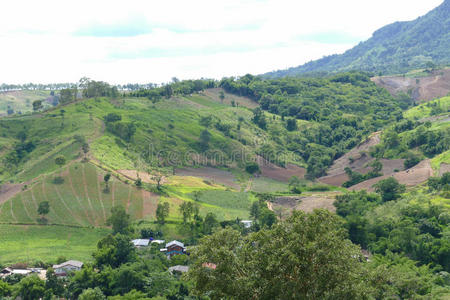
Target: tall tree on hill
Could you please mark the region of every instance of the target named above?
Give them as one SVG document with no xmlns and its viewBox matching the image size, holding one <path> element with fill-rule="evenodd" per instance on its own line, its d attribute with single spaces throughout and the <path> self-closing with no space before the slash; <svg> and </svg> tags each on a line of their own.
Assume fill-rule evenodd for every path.
<svg viewBox="0 0 450 300">
<path fill-rule="evenodd" d="M 383 201 L 389 201 L 394 200 L 399 198 L 401 193 L 405 192 L 405 185 L 400 184 L 394 177 L 390 177 L 388 178 L 380 181 L 376 184 L 374 185 L 375 189 L 376 192 L 381 195 Z"/>
<path fill-rule="evenodd" d="M 186 224 L 188 220 L 190 220 L 193 213 L 193 206 L 192 202 L 185 201 L 179 206 L 179 210 L 183 217 L 183 223 Z"/>
<path fill-rule="evenodd" d="M 56 164 L 60 167 L 64 165 L 66 162 L 66 160 L 64 156 L 60 155 L 56 157 L 55 160 L 55 164 Z"/>
<path fill-rule="evenodd" d="M 125 234 L 129 232 L 130 220 L 130 215 L 127 214 L 125 209 L 124 207 L 119 205 L 120 206 L 114 206 L 111 210 L 111 215 L 107 220 L 106 224 L 109 226 L 112 226 L 113 232 L 115 234 Z"/>
<path fill-rule="evenodd" d="M 112 174 L 108 173 L 104 175 L 105 189 L 106 192 L 109 192 L 109 181 L 111 177 L 111 175 Z"/>
<path fill-rule="evenodd" d="M 85 141 L 82 145 L 82 150 L 84 154 L 84 160 L 87 161 L 87 154 L 89 151 L 89 144 L 86 142 Z"/>
<path fill-rule="evenodd" d="M 225 99 L 225 95 L 223 91 L 221 90 L 219 93 L 219 97 L 222 104 L 224 99 Z"/>
<path fill-rule="evenodd" d="M 201 132 L 200 137 L 199 144 L 201 151 L 205 151 L 208 150 L 209 146 L 210 138 L 211 140 L 211 135 L 207 129 L 206 129 Z"/>
<path fill-rule="evenodd" d="M 169 214 L 169 203 L 167 202 L 163 202 L 165 203 L 158 203 L 157 209 L 156 212 L 156 218 L 158 223 L 163 224 L 165 223 L 166 216 L 167 218 Z"/>
<path fill-rule="evenodd" d="M 32 104 L 33 108 L 34 111 L 38 111 L 43 108 L 42 101 L 40 100 L 36 100 L 35 102 L 34 100 Z"/>
<path fill-rule="evenodd" d="M 45 220 L 45 216 L 50 212 L 50 205 L 48 201 L 43 201 L 39 203 L 37 211 L 39 215 L 40 215 L 42 220 Z"/>
</svg>

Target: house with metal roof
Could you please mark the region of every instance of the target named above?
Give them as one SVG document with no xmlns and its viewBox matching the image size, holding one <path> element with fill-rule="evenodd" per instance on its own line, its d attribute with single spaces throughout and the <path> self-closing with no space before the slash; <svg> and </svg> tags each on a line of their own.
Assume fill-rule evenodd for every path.
<svg viewBox="0 0 450 300">
<path fill-rule="evenodd" d="M 83 266 L 83 262 L 78 261 L 74 260 L 70 260 L 61 264 L 55 265 L 53 265 L 53 268 L 57 276 L 67 276 L 68 273 L 81 270 L 82 266 Z"/>
<path fill-rule="evenodd" d="M 135 239 L 131 241 L 135 247 L 139 248 L 142 247 L 147 247 L 149 245 L 150 241 L 149 239 Z"/>
<path fill-rule="evenodd" d="M 184 244 L 178 241 L 174 240 L 166 244 L 165 248 L 160 250 L 162 252 L 166 252 L 167 257 L 170 258 L 175 255 L 178 255 L 185 254 L 186 250 L 186 249 L 184 246 Z"/>
</svg>

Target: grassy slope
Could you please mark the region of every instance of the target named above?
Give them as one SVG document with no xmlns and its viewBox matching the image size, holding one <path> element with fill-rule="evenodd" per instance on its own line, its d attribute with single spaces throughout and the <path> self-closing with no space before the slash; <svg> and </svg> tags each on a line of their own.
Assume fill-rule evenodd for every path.
<svg viewBox="0 0 450 300">
<path fill-rule="evenodd" d="M 432 106 L 434 104 L 438 104 L 444 111 L 448 111 L 450 107 L 450 97 L 444 97 L 442 98 L 433 100 L 433 101 L 419 105 L 408 110 L 404 113 L 404 117 L 410 119 L 420 119 L 424 118 L 429 117 L 431 112 Z M 448 115 L 448 112 L 444 114 Z"/>
</svg>

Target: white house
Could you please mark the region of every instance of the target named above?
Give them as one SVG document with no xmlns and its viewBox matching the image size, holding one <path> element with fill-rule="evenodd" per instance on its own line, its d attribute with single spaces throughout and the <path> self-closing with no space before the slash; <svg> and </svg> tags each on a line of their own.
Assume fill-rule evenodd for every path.
<svg viewBox="0 0 450 300">
<path fill-rule="evenodd" d="M 78 271 L 82 269 L 83 263 L 79 261 L 74 260 L 70 260 L 58 265 L 53 265 L 53 268 L 57 276 L 65 276 L 70 272 Z"/>
<path fill-rule="evenodd" d="M 252 225 L 253 221 L 249 220 L 242 220 L 241 222 L 244 226 L 246 228 L 250 228 Z"/>
<path fill-rule="evenodd" d="M 135 247 L 139 248 L 142 247 L 147 247 L 149 245 L 150 241 L 149 239 L 136 239 L 131 241 Z"/>
</svg>

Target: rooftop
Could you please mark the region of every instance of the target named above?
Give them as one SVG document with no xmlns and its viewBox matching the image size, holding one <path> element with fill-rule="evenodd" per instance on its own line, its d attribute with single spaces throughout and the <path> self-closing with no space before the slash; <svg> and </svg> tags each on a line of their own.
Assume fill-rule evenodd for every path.
<svg viewBox="0 0 450 300">
<path fill-rule="evenodd" d="M 178 241 L 174 240 L 175 241 L 172 241 L 166 244 L 166 248 L 170 247 L 171 246 L 176 245 L 181 247 L 184 248 L 184 244 Z"/>
<path fill-rule="evenodd" d="M 78 261 L 74 260 L 71 260 L 67 261 L 58 265 L 53 265 L 53 269 L 61 268 L 64 267 L 68 266 L 72 266 L 80 268 L 83 266 L 83 262 Z"/>
<path fill-rule="evenodd" d="M 134 245 L 134 246 L 138 247 L 139 246 L 149 246 L 147 245 L 151 242 L 150 241 L 149 239 L 136 239 L 131 241 Z"/>
</svg>

